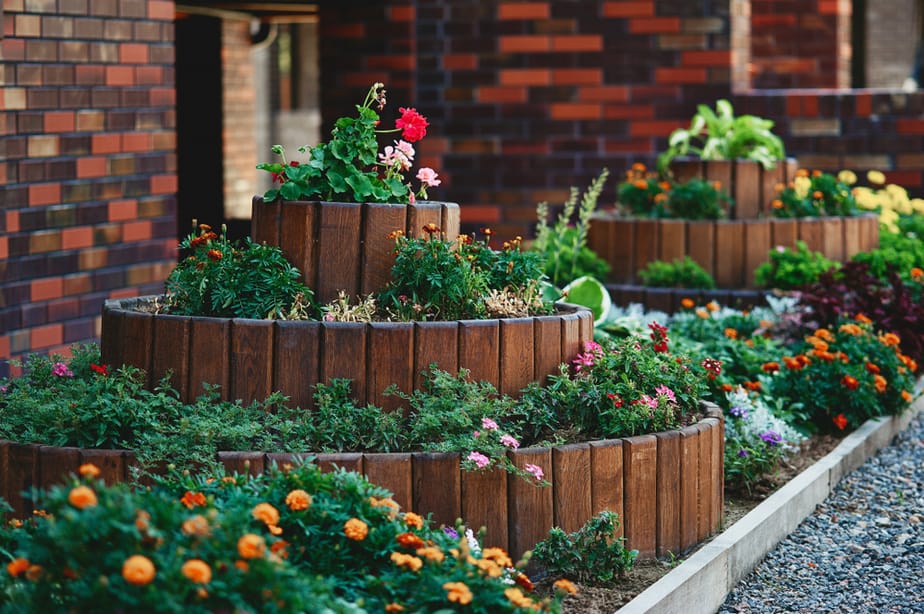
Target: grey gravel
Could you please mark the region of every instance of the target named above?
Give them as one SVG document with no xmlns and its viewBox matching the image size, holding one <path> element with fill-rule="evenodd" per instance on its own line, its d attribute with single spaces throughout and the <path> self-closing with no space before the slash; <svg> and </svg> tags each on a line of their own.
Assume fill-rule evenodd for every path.
<svg viewBox="0 0 924 614">
<path fill-rule="evenodd" d="M 730 592 L 718 613 L 876 613 L 924 613 L 924 418 L 924 413 L 915 418 L 893 442 L 841 481 L 829 497 L 791 534 L 777 545 L 756 568 Z"/>
</svg>

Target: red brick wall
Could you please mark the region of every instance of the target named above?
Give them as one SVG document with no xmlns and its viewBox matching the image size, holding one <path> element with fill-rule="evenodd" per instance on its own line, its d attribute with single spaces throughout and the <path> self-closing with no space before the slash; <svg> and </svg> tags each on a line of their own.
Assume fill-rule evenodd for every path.
<svg viewBox="0 0 924 614">
<path fill-rule="evenodd" d="M 97 340 L 103 300 L 158 291 L 174 260 L 176 240 L 175 199 L 176 194 L 173 65 L 173 1 L 152 0 L 61 0 L 54 2 L 4 0 L 2 52 L 4 62 L 3 137 L 6 158 L 0 175 L 4 179 L 0 229 L 0 358 L 20 357 L 29 352 L 66 351 L 72 343 Z M 0 376 L 9 372 L 9 364 L 0 360 Z"/>
</svg>

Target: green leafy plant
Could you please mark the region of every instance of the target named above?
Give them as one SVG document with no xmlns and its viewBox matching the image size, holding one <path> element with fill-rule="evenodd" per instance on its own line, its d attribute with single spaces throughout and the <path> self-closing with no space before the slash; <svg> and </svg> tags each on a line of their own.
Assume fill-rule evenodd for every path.
<svg viewBox="0 0 924 614">
<path fill-rule="evenodd" d="M 536 544 L 532 552 L 532 560 L 551 574 L 572 578 L 578 581 L 607 585 L 615 582 L 631 570 L 638 555 L 638 550 L 627 550 L 624 545 L 625 539 L 616 535 L 620 525 L 618 516 L 615 512 L 605 511 L 596 515 L 576 532 L 568 533 L 558 527 L 553 528 L 545 539 Z"/>
<path fill-rule="evenodd" d="M 670 262 L 659 261 L 652 261 L 638 273 L 645 286 L 652 287 L 709 289 L 715 288 L 714 278 L 689 256 L 686 256 L 682 259 L 676 259 Z"/>
<path fill-rule="evenodd" d="M 432 224 L 424 227 L 427 236 L 414 238 L 394 232 L 396 260 L 392 270 L 392 279 L 376 297 L 381 309 L 396 319 L 405 321 L 478 319 L 488 317 L 516 317 L 551 312 L 551 305 L 542 300 L 540 285 L 542 277 L 542 261 L 539 253 L 521 249 L 520 237 L 504 243 L 500 251 L 490 247 L 491 229 L 482 229 L 486 239 L 478 241 L 469 235 L 462 235 L 454 242 L 440 237 L 440 229 Z"/>
<path fill-rule="evenodd" d="M 671 161 L 676 157 L 694 155 L 704 160 L 730 160 L 742 158 L 760 162 L 764 168 L 773 168 L 777 161 L 786 157 L 782 139 L 772 132 L 774 121 L 751 115 L 735 116 L 731 103 L 727 100 L 717 100 L 715 112 L 706 104 L 698 105 L 689 128 L 675 130 L 668 138 L 668 148 L 658 156 L 659 173 L 666 174 Z"/>
<path fill-rule="evenodd" d="M 415 513 L 401 510 L 388 491 L 372 484 L 357 473 L 340 470 L 325 473 L 315 464 L 299 463 L 254 476 L 222 473 L 172 474 L 156 481 L 150 488 L 131 490 L 125 485 L 105 486 L 95 466 L 81 466 L 81 475 L 41 496 L 42 513 L 26 521 L 0 528 L 0 546 L 7 572 L 0 575 L 0 594 L 6 607 L 15 611 L 85 611 L 206 612 L 224 611 L 365 613 L 397 611 L 432 612 L 460 608 L 479 613 L 543 611 L 560 612 L 560 595 L 543 598 L 526 593 L 533 584 L 506 552 L 434 526 Z"/>
<path fill-rule="evenodd" d="M 300 272 L 287 261 L 278 247 L 254 243 L 247 237 L 242 245 L 229 241 L 225 226 L 218 235 L 208 225 L 200 224 L 198 234 L 189 234 L 178 246 L 186 253 L 166 279 L 165 311 L 169 314 L 260 319 L 308 319 L 316 315 L 312 290 L 302 283 Z"/>
<path fill-rule="evenodd" d="M 854 216 L 860 213 L 853 191 L 848 183 L 842 180 L 844 174 L 836 175 L 816 170 L 810 173 L 804 169 L 800 169 L 791 184 L 780 190 L 777 198 L 771 202 L 771 212 L 774 217 L 783 218 L 791 218 L 833 216 Z"/>
<path fill-rule="evenodd" d="M 414 144 L 425 136 L 428 121 L 413 108 L 399 108 L 400 115 L 393 129 L 380 129 L 380 114 L 386 103 L 384 84 L 376 82 L 368 91 L 362 104 L 356 106 L 358 117 L 341 117 L 336 122 L 329 142 L 299 148 L 299 152 L 309 154 L 306 162 L 287 161 L 283 147 L 277 144 L 271 150 L 282 158 L 281 162 L 257 164 L 257 169 L 271 172 L 275 186 L 264 194 L 264 201 L 272 201 L 278 198 L 289 200 L 317 200 L 355 202 L 382 202 L 405 203 L 427 198 L 427 188 L 441 185 L 437 175 L 431 168 L 421 168 L 415 178 L 421 182 L 419 191 L 415 194 L 403 175 L 410 170 L 415 155 Z M 399 133 L 401 138 L 379 152 L 378 134 Z"/>
<path fill-rule="evenodd" d="M 532 250 L 540 254 L 544 272 L 550 283 L 559 288 L 582 276 L 591 276 L 601 280 L 605 279 L 610 269 L 609 264 L 587 246 L 587 235 L 591 217 L 595 210 L 609 173 L 608 169 L 603 169 L 581 196 L 576 186 L 571 188 L 570 195 L 552 226 L 548 225 L 549 215 L 548 203 L 542 202 L 537 205 L 537 218 L 536 237 L 532 245 Z M 578 220 L 571 224 L 576 212 Z"/>
<path fill-rule="evenodd" d="M 755 270 L 755 279 L 757 286 L 785 290 L 795 290 L 817 282 L 822 274 L 839 267 L 838 263 L 827 258 L 819 252 L 810 251 L 805 242 L 800 240 L 796 244 L 795 249 L 779 246 L 769 251 L 769 260 L 759 265 Z"/>
<path fill-rule="evenodd" d="M 662 180 L 657 174 L 648 172 L 644 164 L 636 163 L 626 174 L 626 179 L 617 187 L 618 209 L 637 217 L 701 220 L 709 219 L 714 220 L 726 217 L 726 208 L 733 207 L 733 201 L 716 183 L 699 178 L 692 178 L 685 181 Z"/>
</svg>

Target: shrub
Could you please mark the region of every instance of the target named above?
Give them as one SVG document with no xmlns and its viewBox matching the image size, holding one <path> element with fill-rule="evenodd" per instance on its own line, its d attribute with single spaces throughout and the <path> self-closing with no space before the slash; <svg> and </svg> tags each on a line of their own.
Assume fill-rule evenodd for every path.
<svg viewBox="0 0 924 614">
<path fill-rule="evenodd" d="M 544 202 L 537 204 L 537 216 L 538 220 L 532 249 L 539 254 L 543 263 L 543 270 L 549 282 L 559 288 L 576 279 L 586 275 L 602 280 L 609 274 L 610 265 L 589 248 L 586 243 L 590 219 L 596 208 L 601 193 L 609 174 L 608 169 L 603 169 L 584 193 L 578 206 L 579 191 L 576 187 L 571 188 L 570 195 L 552 226 L 548 226 L 549 212 L 548 204 Z M 577 219 L 573 222 L 576 211 Z"/>
<path fill-rule="evenodd" d="M 867 186 L 855 185 L 857 181 L 856 174 L 846 169 L 839 174 L 844 182 L 852 186 L 857 204 L 861 209 L 878 213 L 881 226 L 891 232 L 898 232 L 900 225 L 899 219 L 917 216 L 920 221 L 924 215 L 924 198 L 909 198 L 906 188 L 893 184 L 888 184 L 885 176 L 881 171 L 871 170 L 866 173 Z M 924 233 L 918 232 L 920 238 Z"/>
<path fill-rule="evenodd" d="M 618 514 L 604 510 L 595 516 L 576 532 L 568 533 L 558 527 L 551 529 L 548 536 L 533 547 L 531 560 L 553 575 L 571 578 L 578 581 L 605 584 L 610 584 L 622 577 L 631 569 L 638 554 L 638 550 L 627 550 L 624 546 L 625 539 L 616 535 L 619 525 Z"/>
<path fill-rule="evenodd" d="M 816 282 L 824 272 L 837 268 L 839 265 L 819 252 L 810 251 L 804 241 L 797 241 L 796 250 L 779 246 L 769 252 L 769 261 L 763 263 L 755 269 L 755 280 L 758 286 L 783 290 L 795 290 Z"/>
<path fill-rule="evenodd" d="M 218 235 L 208 225 L 200 224 L 198 234 L 190 234 L 179 245 L 186 254 L 166 279 L 166 311 L 171 314 L 184 315 L 262 319 L 307 319 L 318 316 L 313 302 L 313 292 L 301 282 L 301 273 L 287 261 L 278 247 L 253 243 L 248 236 L 242 246 L 228 240 L 225 226 Z"/>
<path fill-rule="evenodd" d="M 654 287 L 703 289 L 715 289 L 715 279 L 688 255 L 681 259 L 676 259 L 671 262 L 657 261 L 650 262 L 647 266 L 638 273 L 645 286 Z"/>
<path fill-rule="evenodd" d="M 800 343 L 788 349 L 792 353 L 782 357 L 781 364 L 767 370 L 768 395 L 784 404 L 799 407 L 809 421 L 800 425 L 807 430 L 834 431 L 857 427 L 869 418 L 897 414 L 906 409 L 913 398 L 915 361 L 901 352 L 899 336 L 891 332 L 877 333 L 864 316 L 859 319 L 840 319 L 832 326 L 815 330 Z"/>
<path fill-rule="evenodd" d="M 785 218 L 817 217 L 824 216 L 856 216 L 859 212 L 851 186 L 842 180 L 843 175 L 837 176 L 816 170 L 810 173 L 804 169 L 800 169 L 792 183 L 780 190 L 777 198 L 771 204 L 771 212 L 774 217 Z"/>
<path fill-rule="evenodd" d="M 717 220 L 726 217 L 726 212 L 721 203 L 725 202 L 727 206 L 731 207 L 731 200 L 726 193 L 720 191 L 718 183 L 697 178 L 693 178 L 683 182 L 673 183 L 667 197 L 667 209 L 669 213 L 667 217 L 694 220 Z"/>
<path fill-rule="evenodd" d="M 660 179 L 657 175 L 649 173 L 644 164 L 636 163 L 626 174 L 626 179 L 618 186 L 617 195 L 620 209 L 634 216 L 640 217 L 700 220 L 706 219 L 715 220 L 726 216 L 722 203 L 727 207 L 732 207 L 732 200 L 716 183 L 699 178 L 692 178 L 682 182 Z"/>
<path fill-rule="evenodd" d="M 130 490 L 124 485 L 107 486 L 93 478 L 93 466 L 83 466 L 85 476 L 52 490 L 42 498 L 43 512 L 18 526 L 0 528 L 0 549 L 10 553 L 14 561 L 0 577 L 0 592 L 8 606 L 20 611 L 124 611 L 131 608 L 152 612 L 208 611 L 313 612 L 351 613 L 397 611 L 434 611 L 464 606 L 476 612 L 560 611 L 558 598 L 535 599 L 511 587 L 532 585 L 501 548 L 486 548 L 432 526 L 417 514 L 400 510 L 387 491 L 369 483 L 361 475 L 340 470 L 323 474 L 316 465 L 300 464 L 256 476 L 232 475 L 169 476 L 149 489 Z"/>
</svg>

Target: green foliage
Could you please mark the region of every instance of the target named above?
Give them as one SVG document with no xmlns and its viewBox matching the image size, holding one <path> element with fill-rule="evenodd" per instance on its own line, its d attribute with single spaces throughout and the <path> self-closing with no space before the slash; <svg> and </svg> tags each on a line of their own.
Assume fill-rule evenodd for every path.
<svg viewBox="0 0 924 614">
<path fill-rule="evenodd" d="M 884 227 L 880 228 L 879 247 L 870 251 L 857 253 L 853 256 L 852 261 L 868 264 L 870 273 L 884 282 L 888 282 L 891 274 L 898 274 L 911 292 L 915 293 L 915 300 L 924 302 L 924 247 L 924 215 L 898 215 L 895 223 L 897 232 L 893 232 Z"/>
<path fill-rule="evenodd" d="M 241 247 L 227 239 L 226 228 L 222 228 L 220 235 L 213 232 L 210 226 L 201 224 L 198 235 L 190 234 L 178 246 L 186 254 L 166 279 L 166 311 L 170 314 L 261 319 L 307 319 L 316 315 L 312 291 L 302 283 L 300 272 L 287 261 L 278 247 L 253 243 L 248 236 Z"/>
<path fill-rule="evenodd" d="M 380 113 L 385 105 L 384 84 L 376 83 L 369 89 L 362 105 L 356 105 L 357 116 L 337 118 L 329 143 L 300 147 L 298 151 L 309 156 L 307 162 L 287 161 L 283 147 L 277 144 L 271 150 L 282 158 L 282 162 L 257 164 L 257 168 L 272 173 L 274 183 L 281 184 L 264 193 L 264 200 L 315 200 L 353 202 L 407 203 L 415 197 L 409 183 L 405 183 L 403 174 L 409 170 L 414 156 L 413 142 L 420 140 L 426 133 L 427 121 L 413 109 L 401 109 L 402 115 L 397 121 L 394 129 L 380 130 Z M 385 154 L 379 154 L 378 134 L 399 132 L 403 133 L 400 145 L 385 147 Z M 440 185 L 431 169 L 421 169 L 417 176 L 422 183 L 418 196 L 426 199 L 426 187 Z M 432 173 L 432 179 L 421 178 L 425 171 Z"/>
<path fill-rule="evenodd" d="M 624 546 L 625 539 L 617 536 L 619 525 L 618 514 L 604 510 L 595 516 L 576 532 L 567 533 L 558 527 L 553 528 L 545 539 L 536 544 L 532 552 L 532 560 L 554 575 L 565 576 L 580 581 L 607 585 L 612 584 L 631 570 L 638 555 L 638 550 L 627 550 Z"/>
<path fill-rule="evenodd" d="M 807 430 L 831 431 L 857 427 L 867 419 L 883 415 L 893 415 L 904 411 L 913 397 L 914 383 L 914 361 L 901 353 L 899 336 L 891 333 L 877 334 L 872 325 L 864 322 L 843 319 L 831 328 L 820 328 L 802 342 L 788 349 L 793 353 L 782 358 L 782 366 L 769 377 L 768 394 L 784 403 L 800 407 L 807 418 L 800 426 Z"/>
<path fill-rule="evenodd" d="M 638 274 L 645 286 L 652 287 L 709 289 L 715 288 L 715 279 L 688 255 L 681 259 L 676 259 L 669 263 L 662 261 L 652 261 L 644 269 L 640 270 Z"/>
<path fill-rule="evenodd" d="M 618 203 L 621 210 L 637 217 L 701 220 L 716 220 L 726 217 L 725 207 L 733 206 L 732 199 L 713 182 L 698 178 L 692 178 L 681 182 L 660 179 L 656 174 L 650 174 L 642 163 L 636 163 L 626 174 L 626 179 L 617 188 Z"/>
<path fill-rule="evenodd" d="M 487 238 L 479 242 L 467 235 L 460 236 L 456 242 L 438 237 L 439 228 L 425 227 L 428 236 L 413 238 L 396 232 L 396 260 L 392 270 L 392 279 L 377 297 L 381 309 L 395 319 L 404 321 L 477 319 L 493 317 L 518 317 L 550 312 L 551 305 L 543 302 L 541 295 L 542 261 L 538 253 L 521 250 L 519 237 L 504 243 L 502 251 L 490 248 L 491 229 L 483 229 Z"/>
<path fill-rule="evenodd" d="M 534 608 L 560 612 L 559 597 L 538 599 L 509 592 L 514 582 L 529 582 L 503 549 L 486 547 L 436 528 L 415 513 L 401 511 L 388 492 L 355 473 L 340 470 L 323 474 L 316 465 L 306 463 L 272 469 L 258 476 L 214 474 L 173 475 L 155 482 L 150 488 L 131 490 L 124 485 L 108 486 L 88 475 L 52 489 L 40 501 L 45 512 L 16 527 L 7 524 L 0 528 L 0 551 L 22 571 L 0 574 L 0 597 L 10 611 L 47 612 L 57 611 L 232 612 L 328 612 L 335 614 L 383 613 L 392 603 L 414 612 L 453 611 L 457 606 L 473 612 L 524 612 Z M 134 575 L 123 571 L 141 556 L 148 562 L 147 572 Z"/>
<path fill-rule="evenodd" d="M 764 168 L 772 168 L 777 161 L 785 157 L 784 147 L 780 138 L 772 132 L 773 121 L 751 115 L 735 116 L 730 101 L 717 100 L 715 112 L 705 104 L 697 105 L 697 112 L 693 117 L 689 128 L 676 130 L 669 135 L 668 148 L 658 157 L 658 169 L 663 175 L 667 171 L 670 163 L 675 157 L 693 155 L 705 160 L 719 160 L 748 159 L 761 163 Z"/>
<path fill-rule="evenodd" d="M 761 287 L 788 290 L 799 289 L 817 282 L 822 274 L 831 269 L 836 269 L 839 265 L 819 252 L 810 251 L 805 242 L 799 240 L 795 249 L 779 246 L 769 251 L 769 261 L 760 264 L 755 270 L 755 280 L 757 285 Z"/>
<path fill-rule="evenodd" d="M 591 217 L 595 210 L 609 173 L 608 169 L 603 169 L 581 197 L 576 187 L 571 188 L 570 195 L 553 226 L 548 226 L 549 208 L 546 202 L 537 204 L 537 218 L 536 237 L 531 249 L 539 254 L 544 265 L 544 272 L 550 283 L 560 288 L 573 280 L 586 275 L 604 281 L 610 270 L 609 264 L 587 246 L 587 235 Z M 571 225 L 576 211 L 578 221 Z"/>
<path fill-rule="evenodd" d="M 802 168 L 790 185 L 780 191 L 777 199 L 771 203 L 771 212 L 774 217 L 785 218 L 819 217 L 824 216 L 852 216 L 860 214 L 857 203 L 850 185 L 845 182 L 839 176 L 815 170 L 810 174 Z"/>
</svg>

